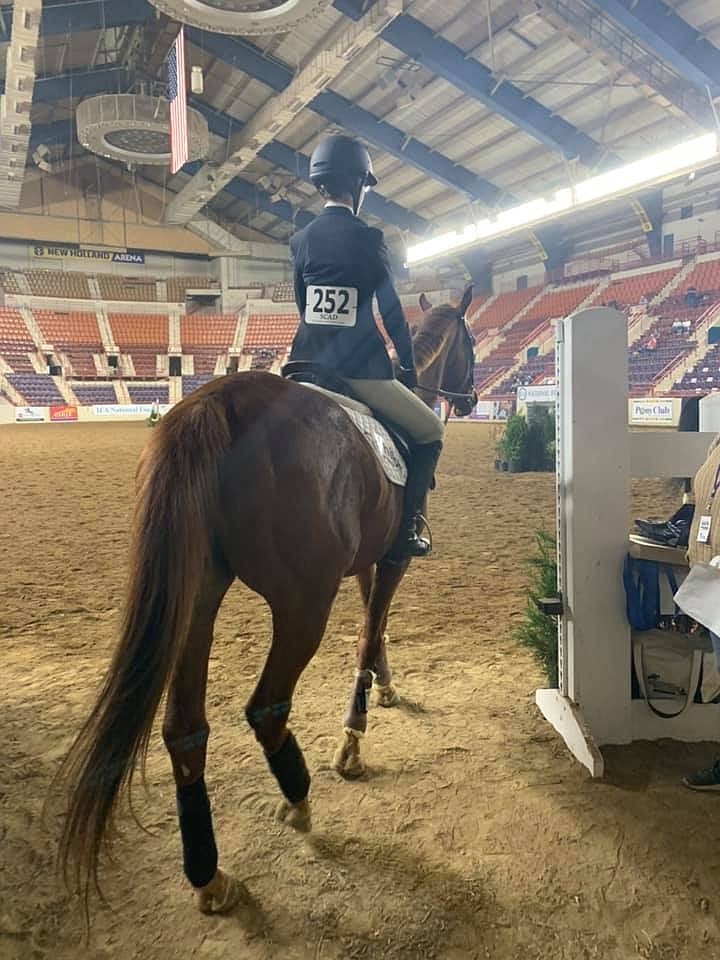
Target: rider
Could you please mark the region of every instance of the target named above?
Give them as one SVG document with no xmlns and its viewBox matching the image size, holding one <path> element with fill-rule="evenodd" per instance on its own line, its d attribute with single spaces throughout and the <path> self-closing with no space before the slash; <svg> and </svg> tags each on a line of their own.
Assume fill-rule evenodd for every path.
<svg viewBox="0 0 720 960">
<path fill-rule="evenodd" d="M 310 162 L 310 179 L 326 201 L 323 213 L 291 238 L 290 246 L 294 267 L 295 296 L 301 320 L 290 354 L 290 361 L 312 361 L 332 369 L 346 381 L 355 396 L 404 432 L 413 444 L 408 471 L 404 509 L 398 538 L 389 555 L 390 560 L 428 556 L 431 543 L 417 535 L 424 504 L 441 450 L 444 429 L 439 417 L 412 392 L 417 382 L 412 342 L 402 307 L 394 287 L 388 253 L 381 230 L 370 227 L 357 217 L 366 191 L 377 184 L 368 150 L 358 141 L 346 136 L 332 136 L 322 141 L 313 151 Z M 386 329 L 395 347 L 399 362 L 397 379 L 373 315 L 374 294 Z"/>
</svg>

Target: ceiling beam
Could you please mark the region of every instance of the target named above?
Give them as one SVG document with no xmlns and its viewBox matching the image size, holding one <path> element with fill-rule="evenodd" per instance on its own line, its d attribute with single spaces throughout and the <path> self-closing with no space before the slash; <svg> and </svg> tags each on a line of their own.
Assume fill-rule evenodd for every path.
<svg viewBox="0 0 720 960">
<path fill-rule="evenodd" d="M 503 195 L 502 190 L 373 114 L 334 92 L 324 91 L 309 104 L 309 109 L 327 120 L 361 136 L 371 145 L 414 167 L 449 188 L 460 192 L 489 206 L 497 205 Z M 293 72 L 290 67 L 267 55 L 246 41 L 217 34 L 207 34 L 194 28 L 186 29 L 186 35 L 191 42 L 216 58 L 279 92 L 292 81 Z"/>
<path fill-rule="evenodd" d="M 80 0 L 78 3 L 43 4 L 40 32 L 41 36 L 54 36 L 140 24 L 155 18 L 157 14 L 156 9 L 145 0 L 126 0 L 103 3 L 96 0 Z M 12 4 L 0 4 L 0 12 L 6 24 L 12 22 Z"/>
<path fill-rule="evenodd" d="M 241 200 L 250 206 L 269 214 L 298 228 L 305 226 L 314 219 L 314 215 L 308 211 L 297 210 L 286 200 L 273 201 L 269 193 L 242 179 L 237 178 L 225 187 L 225 192 L 234 198 Z M 31 140 L 31 149 L 35 148 L 39 143 L 70 144 L 75 140 L 74 123 L 65 120 L 54 123 L 33 126 Z M 201 161 L 194 161 L 183 166 L 183 172 L 193 176 L 202 166 Z"/>
<path fill-rule="evenodd" d="M 386 27 L 380 38 L 493 112 L 502 116 L 511 123 L 550 149 L 558 151 L 567 159 L 576 158 L 589 167 L 597 166 L 606 156 L 603 146 L 554 113 L 510 82 L 494 75 L 490 69 L 457 46 L 440 36 L 420 21 L 408 14 L 402 14 Z M 354 0 L 335 0 L 334 7 L 353 19 L 357 16 L 357 6 Z"/>
<path fill-rule="evenodd" d="M 703 129 L 714 123 L 711 106 L 705 93 L 681 78 L 666 64 L 643 47 L 617 23 L 591 5 L 590 0 L 543 0 L 540 12 L 542 17 L 584 49 L 588 54 L 605 63 L 610 59 L 613 67 L 622 71 L 623 78 L 632 77 L 636 80 L 638 93 L 675 116 L 688 117 Z"/>
<path fill-rule="evenodd" d="M 311 109 L 326 120 L 357 132 L 371 145 L 408 164 L 440 183 L 490 207 L 497 206 L 501 199 L 512 200 L 500 188 L 397 128 L 335 93 L 326 92 L 310 104 Z M 83 0 L 77 3 L 44 6 L 40 34 L 51 36 L 123 25 L 143 23 L 156 16 L 156 10 L 145 0 L 125 0 L 121 3 L 99 4 L 94 0 Z M 205 52 L 279 92 L 289 85 L 294 74 L 291 67 L 268 55 L 245 40 L 205 32 L 193 27 L 185 27 L 188 40 Z M 7 5 L 0 8 L 5 13 L 11 9 Z"/>
<path fill-rule="evenodd" d="M 229 141 L 224 142 L 222 150 L 209 153 L 206 166 L 185 185 L 166 207 L 165 216 L 167 222 L 185 223 L 192 219 L 221 188 L 253 164 L 262 148 L 270 143 L 291 125 L 316 96 L 344 73 L 402 10 L 402 0 L 378 0 L 357 21 L 341 20 L 341 30 L 322 36 L 285 89 L 267 100 Z"/>
<path fill-rule="evenodd" d="M 708 87 L 713 97 L 720 96 L 720 50 L 703 36 L 661 0 L 593 0 L 593 4 L 625 28 L 647 48 L 665 61 L 682 77 L 701 89 Z"/>
<path fill-rule="evenodd" d="M 85 97 L 117 90 L 126 90 L 130 78 L 124 68 L 97 68 L 93 71 L 80 71 L 58 77 L 38 78 L 35 85 L 34 102 L 53 102 L 72 97 Z M 364 208 L 366 212 L 382 221 L 419 236 L 425 235 L 429 227 L 429 222 L 408 209 L 372 191 L 366 198 Z M 262 158 L 301 179 L 309 179 L 309 158 L 305 154 L 293 150 L 279 141 L 271 141 L 258 153 Z M 244 124 L 227 114 L 215 110 L 198 98 L 190 97 L 190 104 L 207 118 L 210 131 L 225 140 L 241 130 Z M 75 137 L 74 119 L 33 127 L 31 143 L 35 146 L 44 142 L 72 142 Z"/>
<path fill-rule="evenodd" d="M 371 190 L 365 197 L 363 208 L 366 212 L 384 222 L 421 236 L 427 232 L 430 226 L 429 222 L 411 211 Z M 259 151 L 259 156 L 263 159 L 303 180 L 309 180 L 309 157 L 274 139 Z M 204 115 L 207 120 L 210 132 L 226 140 L 243 128 L 243 123 L 217 110 L 195 97 L 191 97 L 190 105 Z"/>
<path fill-rule="evenodd" d="M 91 70 L 81 69 L 60 75 L 38 77 L 35 84 L 33 102 L 52 103 L 72 98 L 84 98 L 104 93 L 125 92 L 129 83 L 129 74 L 125 67 L 97 67 Z"/>
</svg>

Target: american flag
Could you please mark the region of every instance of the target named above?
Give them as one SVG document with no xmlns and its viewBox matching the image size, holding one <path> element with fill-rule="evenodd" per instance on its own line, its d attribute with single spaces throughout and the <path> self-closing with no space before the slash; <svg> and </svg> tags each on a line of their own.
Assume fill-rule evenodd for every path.
<svg viewBox="0 0 720 960">
<path fill-rule="evenodd" d="M 188 160 L 187 94 L 186 89 L 184 38 L 184 27 L 181 27 L 178 35 L 170 50 L 167 61 L 168 67 L 168 91 L 167 95 L 170 106 L 169 132 L 170 138 L 170 172 L 174 175 Z"/>
</svg>

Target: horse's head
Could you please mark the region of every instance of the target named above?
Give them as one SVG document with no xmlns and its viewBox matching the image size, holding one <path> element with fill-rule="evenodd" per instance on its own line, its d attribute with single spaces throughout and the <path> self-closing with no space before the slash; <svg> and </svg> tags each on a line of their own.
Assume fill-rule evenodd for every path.
<svg viewBox="0 0 720 960">
<path fill-rule="evenodd" d="M 456 415 L 460 417 L 468 416 L 478 401 L 473 382 L 474 364 L 474 340 L 466 324 L 465 315 L 472 300 L 473 287 L 470 283 L 465 289 L 458 307 L 447 305 L 436 309 L 451 312 L 451 336 L 448 338 L 445 363 L 438 393 L 450 401 Z M 419 299 L 420 306 L 425 314 L 431 313 L 434 309 L 424 292 Z"/>
</svg>

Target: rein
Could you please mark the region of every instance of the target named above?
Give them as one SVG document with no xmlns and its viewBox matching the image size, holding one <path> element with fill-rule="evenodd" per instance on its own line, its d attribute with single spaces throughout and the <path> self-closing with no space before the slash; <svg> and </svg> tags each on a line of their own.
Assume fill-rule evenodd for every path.
<svg viewBox="0 0 720 960">
<path fill-rule="evenodd" d="M 464 399 L 468 400 L 472 399 L 474 395 L 474 391 L 466 393 L 458 393 L 445 390 L 441 388 L 433 389 L 418 383 L 415 388 L 417 390 L 421 390 L 430 395 L 436 396 L 440 396 L 447 399 Z"/>
</svg>

